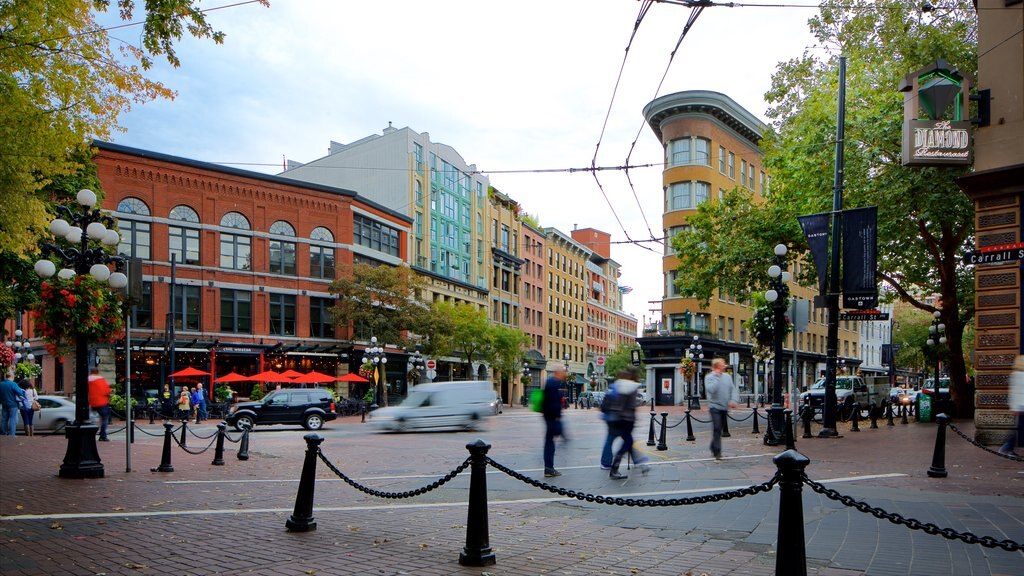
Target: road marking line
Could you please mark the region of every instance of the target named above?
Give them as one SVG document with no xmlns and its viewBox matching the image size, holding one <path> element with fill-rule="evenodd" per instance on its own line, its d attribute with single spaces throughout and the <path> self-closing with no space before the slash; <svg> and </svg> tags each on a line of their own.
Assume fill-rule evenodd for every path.
<svg viewBox="0 0 1024 576">
<path fill-rule="evenodd" d="M 292 508 L 254 508 L 246 509 L 178 510 L 132 512 L 32 514 L 0 517 L 0 521 L 13 521 L 124 518 L 244 514 L 281 513 L 293 512 Z M 318 513 L 333 512 L 390 510 L 457 507 L 468 507 L 467 501 L 454 502 L 391 504 L 332 507 L 316 507 L 314 512 Z M 717 493 L 750 487 L 746 485 L 728 486 L 603 495 L 606 498 L 634 498 L 648 496 L 659 496 L 706 493 Z M 548 498 L 530 498 L 499 500 L 489 500 L 489 504 L 511 505 L 576 501 L 580 499 L 563 497 L 550 497 Z M 817 480 L 820 484 L 840 483 L 887 478 L 904 477 L 908 474 L 892 473 Z"/>
</svg>

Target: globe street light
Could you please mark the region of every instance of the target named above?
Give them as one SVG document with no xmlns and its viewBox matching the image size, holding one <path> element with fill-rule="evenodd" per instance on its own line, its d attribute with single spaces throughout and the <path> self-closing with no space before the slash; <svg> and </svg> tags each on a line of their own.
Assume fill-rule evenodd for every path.
<svg viewBox="0 0 1024 576">
<path fill-rule="evenodd" d="M 408 364 L 409 371 L 414 385 L 418 385 L 423 375 L 424 375 L 425 365 L 421 352 L 420 346 L 417 346 L 414 353 L 410 356 Z"/>
<path fill-rule="evenodd" d="M 110 255 L 103 246 L 115 246 L 120 242 L 114 219 L 94 207 L 98 199 L 92 190 L 83 189 L 78 192 L 77 199 L 82 211 L 74 211 L 64 204 L 56 207 L 59 217 L 50 223 L 49 229 L 56 237 L 65 239 L 72 246 L 66 247 L 47 242 L 41 244 L 42 259 L 35 263 L 34 270 L 41 278 L 50 278 L 56 273 L 59 279 L 68 280 L 77 275 L 89 274 L 98 281 L 108 283 L 111 288 L 122 289 L 128 285 L 127 276 L 120 272 L 111 273 L 106 264 L 124 261 L 120 256 Z M 91 422 L 88 392 L 88 339 L 84 334 L 75 333 L 75 421 L 66 427 L 67 451 L 59 472 L 61 478 L 100 478 L 104 476 L 104 468 L 99 457 L 96 441 L 97 426 Z M 58 271 L 52 257 L 56 257 L 63 267 Z M 90 306 L 84 299 L 79 306 Z"/>
<path fill-rule="evenodd" d="M 687 357 L 692 360 L 696 361 L 697 367 L 692 383 L 692 389 L 688 397 L 689 404 L 688 408 L 692 410 L 700 410 L 699 400 L 700 396 L 700 378 L 702 371 L 702 361 L 704 357 L 702 344 L 700 344 L 698 335 L 694 335 L 692 343 L 688 346 Z"/>
<path fill-rule="evenodd" d="M 785 255 L 789 252 L 784 244 L 777 244 L 774 249 L 774 263 L 767 269 L 770 278 L 771 288 L 765 292 L 765 298 L 772 305 L 773 317 L 772 347 L 773 367 L 772 405 L 768 410 L 768 424 L 764 440 L 765 444 L 774 446 L 784 442 L 785 415 L 782 400 L 782 364 L 785 315 L 788 296 L 788 286 L 791 276 L 786 269 Z"/>
<path fill-rule="evenodd" d="M 31 345 L 27 340 L 23 340 L 23 332 L 20 328 L 15 330 L 15 340 L 5 342 L 6 346 L 12 350 L 16 364 L 24 361 L 33 362 L 35 357 L 31 350 Z"/>
<path fill-rule="evenodd" d="M 937 310 L 933 312 L 933 319 L 932 324 L 929 328 L 929 336 L 926 342 L 927 345 L 934 347 L 935 357 L 934 387 L 935 402 L 938 403 L 940 386 L 939 381 L 940 363 L 938 347 L 940 345 L 946 344 L 947 340 L 945 333 L 945 324 L 941 322 L 941 312 Z M 937 411 L 938 407 L 933 408 Z"/>
<path fill-rule="evenodd" d="M 385 377 L 387 358 L 383 347 L 377 346 L 377 337 L 371 337 L 370 343 L 370 347 L 366 348 L 362 360 L 364 364 L 368 363 L 372 363 L 373 367 L 374 384 L 376 403 L 379 407 L 384 398 L 382 383 Z"/>
</svg>

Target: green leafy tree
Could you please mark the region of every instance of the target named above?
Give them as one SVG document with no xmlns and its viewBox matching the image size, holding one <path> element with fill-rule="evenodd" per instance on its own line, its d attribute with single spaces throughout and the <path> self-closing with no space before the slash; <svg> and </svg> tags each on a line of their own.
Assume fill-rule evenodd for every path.
<svg viewBox="0 0 1024 576">
<path fill-rule="evenodd" d="M 641 349 L 638 345 L 630 345 L 620 344 L 606 355 L 604 369 L 605 377 L 610 380 L 614 380 L 618 372 L 628 367 L 632 367 L 632 351 Z M 643 370 L 643 362 L 641 362 L 641 370 Z"/>
<path fill-rule="evenodd" d="M 472 377 L 472 365 L 474 361 L 491 361 L 494 357 L 494 334 L 485 310 L 479 309 L 474 305 L 462 302 L 456 303 L 438 301 L 431 305 L 427 349 L 430 354 L 440 356 L 460 355 L 465 363 L 463 377 L 468 378 Z"/>
<path fill-rule="evenodd" d="M 529 347 L 531 340 L 529 336 L 520 330 L 502 325 L 490 326 L 492 346 L 492 367 L 510 381 L 521 375 L 525 352 Z"/>
<path fill-rule="evenodd" d="M 408 333 L 423 324 L 427 309 L 417 298 L 424 281 L 407 266 L 397 266 L 357 264 L 340 268 L 339 276 L 330 286 L 331 293 L 340 296 L 332 310 L 336 324 L 349 329 L 353 337 L 366 340 L 373 336 L 377 337 L 379 342 L 403 345 L 408 343 Z"/>
<path fill-rule="evenodd" d="M 196 0 L 148 0 L 140 8 L 134 0 L 49 0 L 45 2 L 0 2 L 0 158 L 0 188 L 3 192 L 4 209 L 0 211 L 0 249 L 22 255 L 34 252 L 48 222 L 47 197 L 40 191 L 55 176 L 72 174 L 82 165 L 81 154 L 87 152 L 90 139 L 106 139 L 117 129 L 118 116 L 135 104 L 174 97 L 172 90 L 144 76 L 154 57 L 165 57 L 174 67 L 179 64 L 174 47 L 184 33 L 222 43 L 224 34 L 210 27 Z M 96 23 L 95 16 L 114 7 L 123 21 L 132 21 L 136 15 L 144 16 L 138 46 L 122 42 L 119 56 L 111 47 L 110 36 Z"/>
<path fill-rule="evenodd" d="M 828 0 L 808 23 L 823 49 L 780 64 L 766 97 L 773 129 L 764 138 L 765 165 L 772 178 L 770 195 L 765 199 L 751 197 L 749 192 L 731 191 L 722 202 L 704 204 L 690 220 L 691 230 L 672 239 L 680 259 L 678 288 L 687 295 L 707 300 L 720 286 L 741 297 L 767 287 L 766 269 L 775 243 L 785 243 L 798 254 L 807 248 L 795 216 L 830 211 L 832 200 L 839 54 L 848 59 L 844 207 L 878 206 L 879 279 L 887 296 L 899 298 L 928 314 L 937 309 L 925 296 L 940 295 L 942 320 L 947 326 L 953 401 L 962 406 L 965 392 L 965 366 L 962 353 L 964 324 L 973 316 L 972 272 L 960 264 L 973 235 L 973 207 L 954 181 L 966 171 L 958 168 L 905 168 L 900 164 L 903 95 L 896 90 L 902 77 L 942 57 L 967 78 L 973 78 L 976 70 L 976 20 L 973 6 L 961 0 L 939 11 L 926 13 L 901 0 Z M 809 284 L 814 280 L 813 266 L 807 265 L 800 280 Z"/>
</svg>

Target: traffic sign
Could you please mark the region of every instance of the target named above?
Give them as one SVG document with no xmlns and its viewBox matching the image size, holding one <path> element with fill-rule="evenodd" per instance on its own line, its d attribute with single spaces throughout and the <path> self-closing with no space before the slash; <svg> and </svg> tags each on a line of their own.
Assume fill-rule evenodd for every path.
<svg viewBox="0 0 1024 576">
<path fill-rule="evenodd" d="M 432 359 L 428 359 L 425 364 L 427 369 L 430 370 L 435 370 L 436 368 L 436 361 Z"/>
<path fill-rule="evenodd" d="M 596 360 L 596 364 L 599 366 L 603 366 L 605 363 L 605 357 L 603 356 L 597 356 Z"/>
</svg>

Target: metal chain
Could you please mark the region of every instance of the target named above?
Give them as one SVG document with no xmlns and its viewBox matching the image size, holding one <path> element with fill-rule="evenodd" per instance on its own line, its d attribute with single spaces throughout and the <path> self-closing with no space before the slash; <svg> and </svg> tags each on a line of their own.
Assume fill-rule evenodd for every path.
<svg viewBox="0 0 1024 576">
<path fill-rule="evenodd" d="M 142 428 L 138 426 L 136 422 L 133 422 L 133 425 L 136 431 L 141 432 L 149 436 L 154 437 L 161 437 L 165 434 L 161 433 L 156 433 L 158 434 L 151 433 Z"/>
<path fill-rule="evenodd" d="M 706 420 L 702 420 L 696 417 L 691 414 L 691 418 L 695 421 L 701 423 L 711 423 L 711 419 Z"/>
<path fill-rule="evenodd" d="M 216 439 L 211 439 L 210 443 L 204 448 L 200 450 L 196 451 L 191 450 L 188 448 L 178 440 L 177 435 L 176 437 L 172 431 L 172 437 L 177 444 L 181 448 L 188 453 L 194 455 L 198 455 L 202 454 L 210 449 L 213 445 Z"/>
<path fill-rule="evenodd" d="M 118 429 L 110 431 L 108 431 L 108 435 L 116 434 L 126 430 L 127 428 L 127 423 L 126 425 Z"/>
<path fill-rule="evenodd" d="M 241 435 L 236 439 L 231 437 L 230 434 L 225 431 L 225 439 L 229 442 L 234 443 L 238 443 L 242 440 L 242 435 Z"/>
<path fill-rule="evenodd" d="M 442 478 L 426 486 L 405 492 L 386 492 L 373 489 L 360 484 L 346 475 L 329 461 L 322 451 L 318 449 L 317 454 L 327 467 L 332 471 L 341 479 L 354 488 L 365 493 L 375 497 L 397 499 L 408 498 L 421 495 L 438 488 L 451 480 L 471 465 L 471 458 L 467 457 L 465 461 Z"/>
<path fill-rule="evenodd" d="M 961 533 L 949 528 L 941 528 L 932 523 L 924 523 L 912 518 L 907 518 L 895 513 L 889 513 L 882 509 L 873 507 L 866 503 L 841 494 L 809 479 L 806 474 L 802 474 L 802 482 L 806 484 L 814 491 L 828 498 L 865 513 L 869 513 L 877 518 L 887 520 L 893 524 L 902 525 L 914 530 L 920 530 L 932 535 L 940 535 L 949 540 L 960 540 L 969 544 L 979 544 L 988 548 L 998 548 L 1012 552 L 1024 550 L 1024 544 L 1007 539 L 1001 541 L 989 536 L 979 537 L 970 532 Z"/>
<path fill-rule="evenodd" d="M 743 422 L 751 418 L 754 414 L 754 412 L 750 412 L 746 417 L 742 418 L 736 418 L 732 416 L 733 415 L 727 413 L 728 418 L 736 422 Z"/>
<path fill-rule="evenodd" d="M 216 431 L 209 435 L 205 436 L 200 435 L 194 432 L 192 428 L 189 428 L 188 431 L 195 437 L 201 439 L 208 439 L 213 437 L 216 436 L 217 432 Z"/>
<path fill-rule="evenodd" d="M 673 425 L 670 425 L 666 426 L 666 429 L 672 429 L 676 427 L 677 427 L 685 422 L 685 418 L 684 418 L 680 420 L 680 421 Z"/>
<path fill-rule="evenodd" d="M 639 499 L 594 495 L 550 485 L 517 472 L 487 457 L 488 464 L 509 476 L 530 485 L 562 496 L 594 503 L 624 506 L 651 507 L 662 507 L 692 505 L 723 501 L 769 491 L 778 483 L 779 477 L 778 473 L 768 481 L 761 484 L 735 490 L 687 498 L 659 499 Z"/>
<path fill-rule="evenodd" d="M 946 425 L 958 435 L 973 445 L 998 456 L 1013 461 L 1024 462 L 1024 458 L 1007 454 L 1004 454 L 989 448 L 968 437 L 954 425 L 951 422 Z"/>
</svg>

